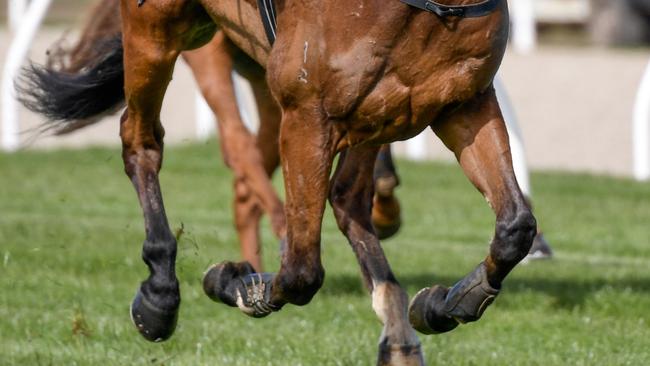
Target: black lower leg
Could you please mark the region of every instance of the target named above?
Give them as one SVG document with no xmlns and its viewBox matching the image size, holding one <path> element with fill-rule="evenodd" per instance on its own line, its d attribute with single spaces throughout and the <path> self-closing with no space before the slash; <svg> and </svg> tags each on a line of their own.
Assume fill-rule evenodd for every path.
<svg viewBox="0 0 650 366">
<path fill-rule="evenodd" d="M 175 272 L 175 264 L 177 245 L 176 240 L 169 227 L 163 204 L 162 196 L 158 180 L 158 172 L 160 168 L 162 159 L 162 132 L 153 134 L 153 141 L 148 144 L 131 144 L 129 140 L 125 138 L 123 155 L 126 171 L 133 184 L 139 199 L 144 215 L 146 238 L 143 245 L 142 257 L 149 269 L 150 275 L 141 285 L 131 306 L 131 313 L 132 319 L 139 331 L 148 341 L 164 341 L 172 335 L 176 325 L 178 309 L 180 304 L 180 294 L 178 282 Z M 128 118 L 123 118 L 122 127 L 123 136 L 127 135 L 131 128 Z"/>
<path fill-rule="evenodd" d="M 385 325 L 379 345 L 378 365 L 423 365 L 423 360 L 419 341 L 406 316 L 408 297 L 397 281 L 391 270 L 371 223 L 371 205 L 373 193 L 372 165 L 367 162 L 372 162 L 377 150 L 370 148 L 351 150 L 341 155 L 330 191 L 330 202 L 334 210 L 338 225 L 347 238 L 357 257 L 364 280 L 372 296 L 372 305 L 378 317 Z"/>
</svg>

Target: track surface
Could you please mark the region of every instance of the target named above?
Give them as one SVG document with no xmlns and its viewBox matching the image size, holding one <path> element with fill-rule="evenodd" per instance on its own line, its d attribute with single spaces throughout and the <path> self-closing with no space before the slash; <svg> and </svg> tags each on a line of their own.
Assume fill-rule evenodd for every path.
<svg viewBox="0 0 650 366">
<path fill-rule="evenodd" d="M 128 303 L 147 270 L 141 261 L 142 219 L 132 188 L 124 175 L 118 149 L 100 149 L 48 152 L 25 152 L 0 156 L 0 365 L 372 365 L 380 328 L 364 290 L 353 255 L 327 210 L 323 233 L 324 263 L 327 273 L 324 287 L 307 308 L 290 307 L 264 320 L 250 319 L 231 308 L 215 304 L 202 294 L 200 276 L 210 263 L 239 257 L 230 215 L 231 177 L 219 161 L 216 143 L 168 148 L 161 181 L 172 228 L 185 228 L 179 246 L 178 267 L 184 303 L 176 336 L 166 344 L 150 344 L 141 339 L 128 319 Z M 533 175 L 537 216 L 556 251 L 556 260 L 529 264 L 516 269 L 506 283 L 504 291 L 479 323 L 463 326 L 448 335 L 421 337 L 429 365 L 650 365 L 650 229 L 650 186 L 625 180 L 549 173 Z M 473 268 L 485 254 L 495 221 L 483 199 L 468 183 L 456 165 L 400 162 L 402 185 L 398 192 L 403 204 L 405 225 L 397 237 L 383 244 L 395 272 L 411 296 L 421 288 L 436 283 L 450 285 Z M 277 269 L 278 246 L 266 227 L 263 232 L 266 267 L 271 270 Z"/>
</svg>

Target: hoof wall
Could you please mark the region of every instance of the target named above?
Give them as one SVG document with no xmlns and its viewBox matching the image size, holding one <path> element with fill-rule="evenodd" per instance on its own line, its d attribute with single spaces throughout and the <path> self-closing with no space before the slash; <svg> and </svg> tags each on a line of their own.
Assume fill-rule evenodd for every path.
<svg viewBox="0 0 650 366">
<path fill-rule="evenodd" d="M 438 334 L 448 332 L 457 327 L 459 323 L 453 318 L 445 314 L 444 310 L 445 300 L 449 289 L 440 286 L 436 286 L 432 288 L 425 288 L 415 295 L 409 306 L 409 320 L 414 329 L 424 334 Z"/>
<path fill-rule="evenodd" d="M 239 281 L 234 281 L 238 278 L 255 272 L 254 268 L 247 262 L 238 263 L 230 262 L 222 262 L 209 268 L 204 275 L 203 282 L 203 288 L 206 295 L 214 301 L 223 303 L 233 307 L 237 306 L 237 292 Z"/>
<path fill-rule="evenodd" d="M 134 324 L 142 336 L 149 341 L 154 342 L 161 342 L 166 340 L 172 336 L 177 325 L 178 313 L 178 308 L 170 310 L 159 309 L 147 300 L 140 290 L 138 291 L 132 303 L 130 310 L 131 319 Z"/>
</svg>

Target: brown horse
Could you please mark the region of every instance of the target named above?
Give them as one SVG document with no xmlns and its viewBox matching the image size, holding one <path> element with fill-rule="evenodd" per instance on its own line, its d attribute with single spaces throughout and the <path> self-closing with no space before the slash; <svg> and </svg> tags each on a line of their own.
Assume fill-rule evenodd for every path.
<svg viewBox="0 0 650 366">
<path fill-rule="evenodd" d="M 247 261 L 258 271 L 262 271 L 261 250 L 259 231 L 261 217 L 264 212 L 269 215 L 273 231 L 279 240 L 285 239 L 286 225 L 283 205 L 273 188 L 270 179 L 279 165 L 278 139 L 280 119 L 279 107 L 270 94 L 265 79 L 265 71 L 228 40 L 222 32 L 218 32 L 208 44 L 198 49 L 181 53 L 183 58 L 189 66 L 204 97 L 219 120 L 217 125 L 222 142 L 221 146 L 224 162 L 234 173 L 234 219 L 243 260 Z M 108 0 L 94 6 L 89 13 L 88 20 L 82 29 L 80 38 L 73 46 L 64 46 L 65 39 L 61 39 L 48 52 L 48 68 L 70 73 L 78 73 L 84 66 L 85 61 L 102 57 L 96 45 L 99 40 L 107 41 L 121 34 L 120 0 Z M 373 225 L 380 239 L 385 239 L 394 235 L 401 227 L 400 206 L 394 194 L 399 179 L 392 158 L 390 146 L 385 144 L 381 149 L 375 165 L 375 192 L 372 216 Z M 239 112 L 232 77 L 234 68 L 252 84 L 258 109 L 261 115 L 261 127 L 255 137 L 246 127 Z M 97 120 L 66 124 L 57 134 L 69 133 Z"/>
<path fill-rule="evenodd" d="M 519 189 L 511 165 L 508 138 L 492 85 L 507 42 L 508 17 L 506 1 L 486 0 L 477 6 L 496 6 L 482 16 L 469 18 L 472 0 L 449 0 L 451 8 L 429 1 L 427 7 L 440 10 L 438 16 L 397 1 L 360 0 L 355 2 L 335 0 L 329 2 L 278 0 L 278 38 L 272 49 L 267 41 L 253 0 L 184 0 L 172 2 L 157 0 L 121 0 L 123 27 L 122 43 L 106 43 L 102 59 L 89 60 L 82 73 L 72 75 L 34 69 L 33 79 L 49 98 L 40 99 L 69 113 L 49 116 L 59 121 L 86 119 L 115 107 L 106 96 L 119 93 L 124 82 L 127 110 L 122 117 L 121 132 L 126 173 L 132 180 L 144 212 L 146 232 L 143 255 L 151 276 L 143 282 L 132 306 L 132 316 L 142 335 L 151 340 L 167 339 L 174 328 L 181 299 L 175 272 L 176 243 L 167 221 L 157 178 L 162 161 L 163 129 L 159 119 L 160 107 L 179 53 L 203 45 L 213 37 L 217 24 L 239 48 L 266 68 L 268 86 L 283 111 L 279 141 L 286 192 L 287 244 L 278 274 L 255 274 L 249 264 L 224 262 L 210 269 L 204 279 L 204 290 L 211 297 L 259 318 L 288 304 L 306 305 L 322 285 L 324 274 L 320 259 L 320 228 L 325 205 L 328 196 L 340 228 L 352 246 L 373 299 L 373 308 L 384 324 L 379 349 L 379 364 L 423 364 L 419 342 L 411 326 L 425 333 L 448 332 L 462 322 L 476 321 L 497 295 L 505 277 L 527 253 L 536 230 L 534 218 Z M 408 310 L 408 299 L 389 267 L 371 223 L 373 168 L 380 144 L 413 136 L 429 126 L 456 155 L 469 180 L 483 193 L 496 214 L 496 232 L 487 257 L 477 268 L 450 289 L 437 286 L 417 293 Z M 334 156 L 340 152 L 339 164 L 330 182 Z"/>
</svg>

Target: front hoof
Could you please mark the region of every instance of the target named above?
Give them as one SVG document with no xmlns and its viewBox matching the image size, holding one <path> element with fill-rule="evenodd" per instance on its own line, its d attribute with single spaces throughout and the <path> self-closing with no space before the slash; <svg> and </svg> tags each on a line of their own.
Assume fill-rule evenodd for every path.
<svg viewBox="0 0 650 366">
<path fill-rule="evenodd" d="M 417 293 L 409 305 L 409 320 L 414 329 L 424 334 L 438 334 L 448 332 L 457 327 L 459 323 L 454 318 L 447 316 L 444 310 L 445 300 L 449 289 L 439 286 L 435 286 L 432 288 L 426 288 Z"/>
<path fill-rule="evenodd" d="M 130 311 L 131 319 L 141 335 L 149 341 L 156 342 L 161 342 L 166 340 L 172 336 L 176 327 L 178 316 L 178 307 L 168 310 L 161 309 L 150 303 L 139 289 L 131 305 Z"/>
<path fill-rule="evenodd" d="M 233 307 L 237 306 L 237 291 L 238 283 L 235 279 L 255 272 L 253 267 L 248 261 L 237 263 L 225 261 L 214 265 L 208 269 L 204 275 L 203 281 L 203 288 L 206 295 L 216 302 L 220 302 Z"/>
<path fill-rule="evenodd" d="M 281 308 L 270 303 L 271 289 L 274 275 L 267 273 L 255 273 L 253 267 L 246 262 L 237 264 L 230 262 L 224 262 L 210 268 L 205 274 L 203 282 L 203 287 L 206 294 L 212 299 L 217 302 L 221 302 L 233 307 L 239 307 L 242 312 L 252 317 L 259 318 L 267 316 L 272 312 Z"/>
</svg>

